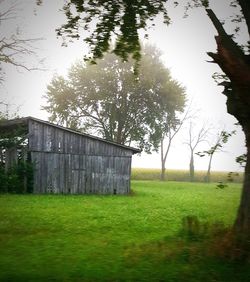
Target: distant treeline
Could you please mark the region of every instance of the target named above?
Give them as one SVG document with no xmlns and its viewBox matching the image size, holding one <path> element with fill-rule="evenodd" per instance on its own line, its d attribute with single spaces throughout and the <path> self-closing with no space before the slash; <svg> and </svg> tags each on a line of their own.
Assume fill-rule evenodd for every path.
<svg viewBox="0 0 250 282">
<path fill-rule="evenodd" d="M 243 181 L 243 172 L 236 172 L 216 171 L 212 171 L 211 174 L 211 182 L 230 182 L 239 183 Z M 132 168 L 132 172 L 131 179 L 134 180 L 160 180 L 161 171 L 160 169 L 140 168 Z M 187 182 L 190 181 L 190 177 L 189 172 L 188 170 L 177 170 L 171 169 L 166 171 L 166 181 L 183 181 Z M 206 182 L 206 171 L 196 171 L 194 181 L 197 182 Z"/>
</svg>

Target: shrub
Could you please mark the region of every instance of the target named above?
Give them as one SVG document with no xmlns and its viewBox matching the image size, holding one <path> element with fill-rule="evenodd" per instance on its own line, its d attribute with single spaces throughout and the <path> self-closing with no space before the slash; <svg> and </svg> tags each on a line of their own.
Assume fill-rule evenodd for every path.
<svg viewBox="0 0 250 282">
<path fill-rule="evenodd" d="M 235 231 L 233 227 L 226 227 L 223 223 L 219 222 L 211 223 L 206 222 L 202 222 L 195 216 L 185 216 L 182 221 L 182 227 L 180 231 L 179 235 L 186 240 L 191 241 L 196 241 L 202 242 L 201 248 L 206 250 L 206 255 L 213 257 L 221 258 L 226 259 L 231 261 L 250 262 L 250 238 L 248 234 L 239 234 Z"/>
<path fill-rule="evenodd" d="M 19 161 L 19 162 L 6 172 L 5 171 L 3 166 L 1 166 L 0 171 L 0 192 L 3 193 L 31 193 L 33 190 L 33 170 L 34 170 L 33 166 L 30 162 L 26 161 Z"/>
</svg>

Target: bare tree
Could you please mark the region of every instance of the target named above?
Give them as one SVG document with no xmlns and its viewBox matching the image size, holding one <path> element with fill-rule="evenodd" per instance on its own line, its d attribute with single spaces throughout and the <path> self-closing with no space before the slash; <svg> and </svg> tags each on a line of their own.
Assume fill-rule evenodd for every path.
<svg viewBox="0 0 250 282">
<path fill-rule="evenodd" d="M 165 133 L 161 140 L 160 148 L 161 150 L 161 181 L 167 180 L 166 179 L 166 162 L 173 140 L 176 136 L 183 126 L 183 125 L 190 117 L 191 112 L 190 111 L 190 105 L 187 109 L 180 118 L 181 119 L 171 118 L 167 119 L 165 129 Z"/>
<path fill-rule="evenodd" d="M 28 56 L 36 57 L 37 60 L 34 43 L 43 39 L 41 38 L 22 38 L 18 29 L 12 34 L 0 37 L 0 83 L 4 80 L 3 64 L 10 64 L 18 68 L 24 69 L 28 71 L 35 70 L 41 70 L 41 68 L 35 67 L 26 62 L 25 61 L 25 57 Z M 4 9 L 0 13 L 0 34 L 4 34 L 3 22 L 14 20 L 16 17 L 17 8 L 16 3 Z M 3 9 L 3 4 L 6 0 L 0 0 L 0 5 Z M 42 62 L 40 60 L 39 64 Z"/>
<path fill-rule="evenodd" d="M 18 106 L 9 102 L 4 101 L 0 100 L 0 120 L 2 119 L 6 120 L 15 118 L 19 117 L 19 113 L 20 109 L 21 106 Z"/>
<path fill-rule="evenodd" d="M 203 142 L 207 141 L 207 137 L 209 132 L 209 129 L 205 124 L 200 127 L 199 129 L 195 130 L 195 127 L 192 121 L 189 124 L 188 134 L 188 138 L 186 142 L 183 143 L 189 146 L 190 152 L 190 160 L 189 167 L 190 177 L 190 181 L 193 182 L 194 180 L 194 155 L 198 145 Z"/>
<path fill-rule="evenodd" d="M 223 151 L 222 148 L 224 144 L 226 144 L 231 136 L 237 132 L 235 130 L 230 132 L 224 131 L 226 130 L 220 130 L 216 135 L 216 137 L 211 147 L 207 150 L 200 152 L 196 153 L 197 155 L 201 157 L 208 156 L 209 158 L 208 167 L 206 176 L 205 181 L 209 183 L 210 181 L 211 169 L 212 161 L 213 157 L 216 152 L 221 152 Z"/>
</svg>

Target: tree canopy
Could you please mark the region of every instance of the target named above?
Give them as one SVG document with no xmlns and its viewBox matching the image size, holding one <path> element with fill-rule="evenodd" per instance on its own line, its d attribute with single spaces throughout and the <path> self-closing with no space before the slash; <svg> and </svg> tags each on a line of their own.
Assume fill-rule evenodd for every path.
<svg viewBox="0 0 250 282">
<path fill-rule="evenodd" d="M 70 38 L 79 38 L 79 28 L 82 27 L 86 30 L 93 30 L 89 37 L 85 38 L 84 40 L 90 46 L 90 58 L 93 62 L 97 59 L 102 58 L 104 53 L 110 50 L 111 42 L 111 37 L 115 35 L 116 39 L 115 47 L 113 52 L 124 60 L 127 61 L 130 54 L 137 62 L 141 56 L 141 50 L 138 31 L 140 29 L 145 29 L 148 24 L 148 20 L 153 20 L 156 15 L 163 14 L 164 22 L 168 24 L 170 21 L 165 4 L 166 1 L 143 0 L 137 1 L 124 0 L 114 1 L 86 0 L 88 1 L 76 0 L 72 0 L 65 3 L 63 7 L 68 22 L 57 29 L 57 35 Z M 93 22 L 96 22 L 93 29 Z"/>
<path fill-rule="evenodd" d="M 70 70 L 67 78 L 56 75 L 48 86 L 46 97 L 48 104 L 43 108 L 50 113 L 50 119 L 68 127 L 72 127 L 87 132 L 101 135 L 105 139 L 128 145 L 132 143 L 149 152 L 152 148 L 157 150 L 164 131 L 165 121 L 167 117 L 175 117 L 176 113 L 182 111 L 185 105 L 185 90 L 177 81 L 172 78 L 169 70 L 161 62 L 159 50 L 151 46 L 147 46 L 142 49 L 141 68 L 139 74 L 135 76 L 133 70 L 133 61 L 129 61 L 124 63 L 113 54 L 106 55 L 97 65 L 85 64 L 81 61 L 73 65 Z"/>
<path fill-rule="evenodd" d="M 84 40 L 90 48 L 89 56 L 85 58 L 94 62 L 103 56 L 107 51 L 111 51 L 126 61 L 130 55 L 137 61 L 140 59 L 140 46 L 139 31 L 148 29 L 157 15 L 161 15 L 165 24 L 170 24 L 171 20 L 168 14 L 168 10 L 167 3 L 173 3 L 176 7 L 180 4 L 184 5 L 185 15 L 189 9 L 196 7 L 204 7 L 210 18 L 212 13 L 209 7 L 209 0 L 195 0 L 175 1 L 159 0 L 161 1 L 147 0 L 122 0 L 116 1 L 84 0 L 71 0 L 65 2 L 63 9 L 67 18 L 67 22 L 57 29 L 57 35 L 63 37 L 65 45 L 68 39 L 80 39 L 81 29 L 89 32 L 89 36 L 85 37 Z M 249 31 L 249 21 L 247 15 L 248 0 L 232 0 L 227 4 L 232 7 L 240 6 L 239 14 L 231 17 L 231 21 L 235 23 L 243 22 L 245 18 Z M 114 38 L 115 44 L 113 49 L 111 43 Z"/>
</svg>

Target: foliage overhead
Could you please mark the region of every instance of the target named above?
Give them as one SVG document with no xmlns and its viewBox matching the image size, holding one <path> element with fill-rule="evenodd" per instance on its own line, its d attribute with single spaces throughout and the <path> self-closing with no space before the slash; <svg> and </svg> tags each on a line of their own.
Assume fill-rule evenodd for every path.
<svg viewBox="0 0 250 282">
<path fill-rule="evenodd" d="M 141 66 L 141 70 L 136 78 L 133 71 L 133 61 L 129 61 L 124 63 L 112 54 L 106 55 L 97 65 L 85 64 L 79 62 L 71 67 L 67 78 L 56 75 L 48 86 L 48 90 L 46 95 L 47 103 L 44 109 L 48 111 L 50 115 L 50 121 L 55 121 L 65 126 L 91 133 L 100 135 L 105 139 L 128 145 L 133 144 L 148 151 L 152 148 L 157 149 L 165 127 L 164 121 L 171 116 L 173 121 L 177 111 L 182 111 L 185 104 L 185 90 L 177 81 L 172 78 L 168 69 L 161 63 L 159 51 L 151 46 L 147 46 L 142 50 Z"/>
<path fill-rule="evenodd" d="M 98 59 L 102 58 L 104 54 L 110 50 L 112 46 L 112 42 L 115 42 L 115 47 L 112 51 L 126 62 L 130 56 L 138 62 L 141 56 L 141 50 L 139 38 L 139 30 L 146 30 L 154 25 L 153 20 L 158 16 L 162 16 L 163 22 L 168 25 L 171 21 L 168 12 L 167 3 L 173 3 L 176 7 L 180 4 L 184 4 L 184 15 L 187 15 L 190 9 L 199 7 L 203 7 L 209 9 L 209 0 L 196 0 L 174 1 L 161 0 L 157 1 L 153 0 L 120 0 L 116 1 L 88 0 L 69 0 L 64 3 L 63 10 L 67 18 L 67 22 L 57 29 L 57 35 L 64 39 L 64 45 L 67 45 L 67 40 L 79 39 L 81 34 L 81 28 L 90 34 L 84 39 L 90 49 L 89 55 L 85 59 L 90 60 L 93 64 Z M 231 21 L 235 24 L 235 32 L 237 33 L 240 28 L 240 23 L 245 20 L 240 8 L 238 13 L 231 17 Z M 240 1 L 230 0 L 229 6 L 238 8 Z M 38 1 L 39 6 L 42 1 Z"/>
<path fill-rule="evenodd" d="M 164 22 L 169 25 L 170 21 L 165 4 L 166 1 L 144 0 L 137 1 L 133 0 L 104 1 L 100 0 L 89 0 L 85 1 L 79 0 L 72 0 L 65 3 L 63 9 L 67 18 L 67 23 L 57 29 L 57 35 L 59 36 L 68 37 L 72 39 L 80 37 L 78 28 L 83 27 L 85 31 L 93 30 L 90 35 L 83 40 L 90 46 L 91 59 L 89 56 L 93 64 L 97 58 L 98 59 L 102 58 L 104 53 L 110 50 L 112 36 L 116 37 L 115 46 L 113 52 L 127 62 L 130 54 L 137 62 L 141 56 L 141 50 L 138 31 L 141 29 L 146 29 L 149 22 L 153 20 L 158 14 L 163 14 Z"/>
</svg>

